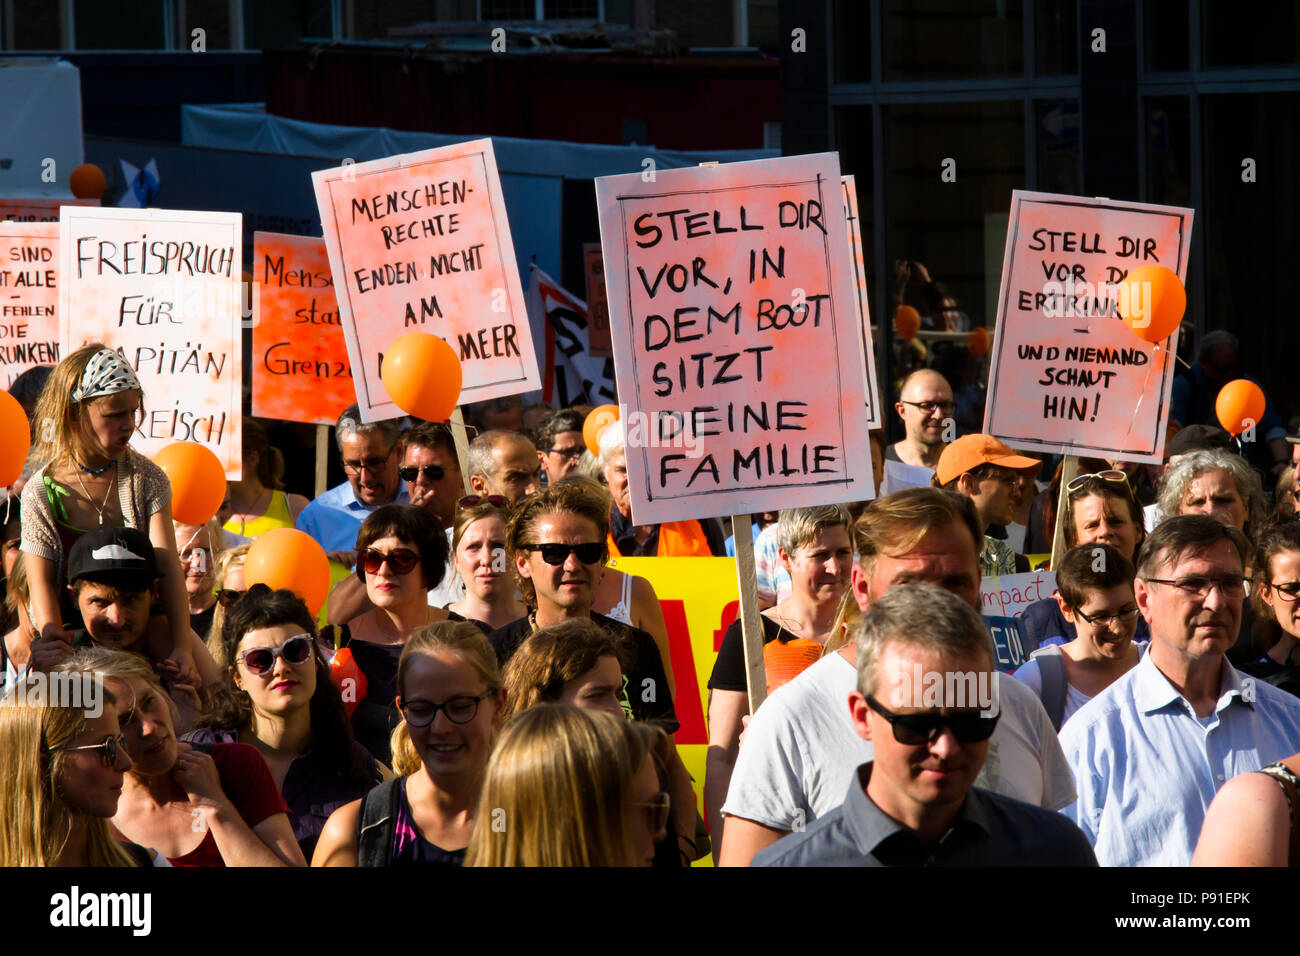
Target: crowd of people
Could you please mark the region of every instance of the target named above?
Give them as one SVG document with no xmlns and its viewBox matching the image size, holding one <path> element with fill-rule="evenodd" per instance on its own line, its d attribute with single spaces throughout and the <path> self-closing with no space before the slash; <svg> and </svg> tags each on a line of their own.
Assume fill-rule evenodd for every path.
<svg viewBox="0 0 1300 956">
<path fill-rule="evenodd" d="M 718 865 L 1287 865 L 1300 784 L 1300 525 L 1294 501 L 1300 446 L 1274 415 L 1255 449 L 1200 420 L 1178 421 L 1162 467 L 1083 458 L 1075 475 L 982 434 L 952 434 L 953 392 L 941 374 L 924 368 L 899 384 L 900 442 L 872 436 L 881 497 L 752 516 L 766 699 L 752 715 L 741 622 L 723 632 L 707 689 L 708 746 L 702 800 L 675 744 L 678 697 L 701 692 L 674 676 L 665 616 L 650 580 L 614 567 L 620 557 L 721 557 L 736 552 L 729 526 L 711 516 L 650 526 L 634 522 L 622 424 L 606 427 L 593 454 L 582 435 L 588 408 L 524 409 L 516 398 L 478 410 L 464 457 L 448 425 L 410 419 L 363 423 L 354 405 L 339 416 L 334 437 L 345 480 L 312 499 L 284 487 L 285 459 L 257 420 L 243 421 L 243 474 L 212 521 L 195 526 L 173 520 L 169 478 L 130 444 L 148 395 L 119 353 L 92 343 L 26 383 L 34 440 L 28 472 L 8 496 L 3 555 L 6 620 L 0 640 L 0 866 L 688 866 L 711 854 Z M 250 543 L 280 527 L 307 533 L 330 559 L 335 583 L 318 615 L 295 592 L 245 580 Z M 1003 674 L 982 612 L 981 579 L 1037 569 L 1054 571 L 1057 592 L 1019 615 L 1025 661 Z M 1176 394 L 1178 414 L 1195 417 L 1214 376 L 1204 370 Z M 1218 335 L 1202 350 L 1201 365 L 1218 370 L 1236 344 Z M 1048 559 L 1059 523 L 1065 547 Z"/>
</svg>

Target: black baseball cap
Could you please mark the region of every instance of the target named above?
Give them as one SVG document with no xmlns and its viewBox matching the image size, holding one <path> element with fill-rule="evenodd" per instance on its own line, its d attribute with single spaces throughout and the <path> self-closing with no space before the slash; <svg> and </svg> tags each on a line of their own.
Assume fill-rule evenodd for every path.
<svg viewBox="0 0 1300 956">
<path fill-rule="evenodd" d="M 1166 462 L 1173 456 L 1185 454 L 1195 451 L 1225 449 L 1234 450 L 1232 436 L 1225 430 L 1216 426 L 1200 424 L 1194 424 L 1182 428 L 1166 442 L 1165 455 Z"/>
<path fill-rule="evenodd" d="M 137 579 L 143 586 L 161 577 L 161 573 L 157 570 L 154 547 L 144 533 L 136 529 L 115 527 L 97 529 L 83 534 L 72 547 L 68 557 L 68 584 L 85 577 L 94 578 L 109 577 L 119 579 Z"/>
</svg>

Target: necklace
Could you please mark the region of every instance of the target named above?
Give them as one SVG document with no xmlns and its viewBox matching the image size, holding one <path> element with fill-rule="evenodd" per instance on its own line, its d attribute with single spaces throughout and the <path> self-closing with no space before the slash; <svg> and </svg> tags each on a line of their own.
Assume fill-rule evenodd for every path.
<svg viewBox="0 0 1300 956">
<path fill-rule="evenodd" d="M 98 513 L 100 526 L 104 526 L 104 510 L 110 495 L 117 482 L 111 480 L 108 484 L 103 500 L 99 505 L 96 505 L 85 486 L 80 474 L 77 474 L 76 477 L 86 499 Z"/>
<path fill-rule="evenodd" d="M 74 462 L 80 470 L 93 476 L 97 476 L 111 468 L 116 464 L 116 460 L 112 460 L 106 465 L 99 469 L 92 469 L 82 464 L 74 458 Z"/>
</svg>

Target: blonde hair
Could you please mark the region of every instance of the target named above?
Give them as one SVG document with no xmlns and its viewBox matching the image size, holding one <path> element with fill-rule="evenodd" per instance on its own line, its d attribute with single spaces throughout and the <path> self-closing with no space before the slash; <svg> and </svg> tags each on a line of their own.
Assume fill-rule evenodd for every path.
<svg viewBox="0 0 1300 956">
<path fill-rule="evenodd" d="M 178 721 L 178 708 L 164 687 L 159 677 L 147 659 L 141 655 L 126 651 L 95 647 L 81 648 L 54 670 L 62 673 L 66 672 L 88 674 L 100 680 L 115 679 L 126 682 L 133 678 L 142 680 L 169 704 L 169 711 L 174 729 Z"/>
<path fill-rule="evenodd" d="M 205 644 L 217 667 L 224 671 L 229 663 L 224 658 L 222 632 L 224 627 L 225 609 L 219 600 L 216 605 L 207 638 Z M 220 556 L 216 558 L 216 576 L 213 588 L 218 592 L 224 589 L 227 575 L 233 568 L 242 567 L 245 563 L 250 544 L 244 544 L 220 552 Z"/>
<path fill-rule="evenodd" d="M 398 696 L 405 696 L 404 689 L 412 658 L 422 654 L 434 655 L 441 651 L 452 651 L 479 676 L 487 686 L 487 694 L 495 694 L 502 685 L 496 654 L 479 628 L 468 622 L 445 621 L 428 625 L 414 633 L 404 647 L 398 662 L 396 684 Z M 422 762 L 410 737 L 409 729 L 404 718 L 391 734 L 392 768 L 398 776 L 408 776 L 419 770 Z"/>
<path fill-rule="evenodd" d="M 490 760 L 464 865 L 482 866 L 629 866 L 637 863 L 623 819 L 633 795 L 634 780 L 654 746 L 654 731 L 646 725 L 629 722 L 604 713 L 557 704 L 542 704 L 523 712 L 507 725 Z M 495 826 L 504 816 L 504 828 Z"/>
<path fill-rule="evenodd" d="M 35 439 L 31 455 L 32 460 L 50 463 L 68 455 L 80 462 L 89 460 L 91 452 L 85 436 L 84 423 L 89 406 L 104 396 L 74 402 L 71 396 L 92 358 L 107 347 L 97 341 L 84 346 L 64 358 L 50 375 L 35 405 L 32 421 Z M 143 417 L 143 393 L 132 389 L 140 396 L 141 404 L 136 417 Z"/>
<path fill-rule="evenodd" d="M 17 683 L 0 703 L 0 791 L 5 810 L 0 813 L 0 866 L 44 867 L 54 865 L 65 847 L 77 815 L 63 800 L 58 782 L 66 760 L 67 747 L 86 730 L 87 712 L 83 706 L 55 706 L 50 703 L 44 675 L 28 677 Z M 86 820 L 86 863 L 90 866 L 127 867 L 137 863 L 111 834 L 107 819 L 89 816 Z M 115 697 L 101 687 L 100 699 L 108 706 L 115 706 Z"/>
</svg>

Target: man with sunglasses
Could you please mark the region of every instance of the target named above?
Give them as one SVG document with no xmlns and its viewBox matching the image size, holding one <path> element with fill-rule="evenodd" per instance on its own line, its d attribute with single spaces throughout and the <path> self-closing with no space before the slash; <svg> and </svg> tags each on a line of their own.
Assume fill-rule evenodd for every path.
<svg viewBox="0 0 1300 956">
<path fill-rule="evenodd" d="M 1146 540 L 1138 553 L 1134 591 L 1139 610 L 1150 626 L 1151 644 L 1143 660 L 1082 707 L 1063 727 L 1060 740 L 1078 781 L 1078 802 L 1063 811 L 1085 831 L 1102 865 L 1190 865 L 1208 805 L 1227 778 L 1254 770 L 1294 753 L 1300 733 L 1300 700 L 1264 682 L 1242 676 L 1224 656 L 1237 637 L 1248 585 L 1243 570 L 1250 546 L 1242 532 L 1207 515 L 1183 515 L 1166 519 Z"/>
<path fill-rule="evenodd" d="M 872 743 L 855 732 L 847 702 L 857 682 L 857 650 L 851 642 L 837 652 L 826 655 L 768 698 L 753 716 L 737 757 L 721 812 L 725 817 L 718 863 L 724 866 L 748 866 L 755 853 L 839 806 L 855 768 L 872 757 Z M 901 584 L 930 583 L 954 594 L 974 611 L 980 609 L 980 574 L 976 544 L 979 527 L 972 503 L 961 496 L 931 488 L 910 488 L 873 502 L 854 526 L 854 539 L 860 562 L 852 571 L 852 594 L 861 613 Z M 979 783 L 986 789 L 1054 811 L 1072 803 L 1076 794 L 1070 771 L 1049 717 L 1033 691 L 1011 678 L 997 684 L 1000 715 Z"/>
<path fill-rule="evenodd" d="M 575 470 L 586 447 L 583 436 L 584 417 L 574 408 L 563 408 L 554 412 L 543 421 L 535 431 L 534 438 L 542 468 L 549 484 L 558 481 Z"/>
<path fill-rule="evenodd" d="M 1007 445 L 990 435 L 974 434 L 961 437 L 944 448 L 937 463 L 934 484 L 971 499 L 979 519 L 982 543 L 979 557 L 982 573 L 986 575 L 1012 574 L 1031 570 L 1028 560 L 1016 552 L 1004 541 L 989 536 L 986 532 L 991 525 L 1007 526 L 1012 523 L 1020 492 L 1019 475 L 1036 474 L 1043 464 L 1040 460 L 1018 455 Z"/>
<path fill-rule="evenodd" d="M 930 369 L 920 369 L 908 375 L 900 390 L 900 400 L 893 406 L 906 431 L 903 440 L 886 448 L 881 494 L 887 494 L 907 487 L 928 485 L 946 442 L 956 435 L 949 428 L 955 409 L 951 386 L 943 375 Z"/>
<path fill-rule="evenodd" d="M 397 420 L 362 424 L 358 406 L 354 404 L 345 409 L 338 419 L 335 436 L 347 481 L 328 490 L 313 501 L 300 513 L 295 526 L 319 542 L 331 560 L 350 569 L 355 565 L 355 542 L 357 533 L 367 514 L 384 504 L 408 502 L 407 487 L 398 474 L 403 452 Z"/>
<path fill-rule="evenodd" d="M 844 803 L 809 826 L 759 853 L 751 863 L 757 866 L 1096 866 L 1095 858 L 1083 833 L 1056 813 L 973 786 L 986 761 L 999 716 L 984 689 L 997 681 L 988 635 L 979 614 L 955 595 L 928 584 L 910 584 L 895 588 L 872 604 L 856 625 L 857 683 L 848 700 L 853 730 L 873 747 L 873 756 L 853 773 Z"/>
</svg>

